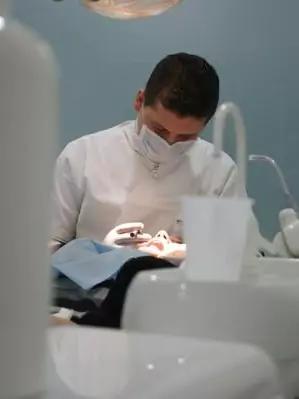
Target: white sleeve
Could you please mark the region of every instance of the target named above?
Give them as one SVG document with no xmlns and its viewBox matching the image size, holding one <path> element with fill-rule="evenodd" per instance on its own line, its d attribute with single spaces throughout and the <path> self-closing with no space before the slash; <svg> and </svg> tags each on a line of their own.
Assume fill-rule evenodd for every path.
<svg viewBox="0 0 299 399">
<path fill-rule="evenodd" d="M 76 227 L 82 201 L 84 188 L 83 185 L 84 161 L 85 160 L 84 147 L 77 141 L 68 145 L 63 151 L 57 159 L 54 174 L 54 181 L 52 195 L 52 208 L 51 231 L 51 239 L 49 245 L 50 252 L 53 252 L 61 246 L 76 237 Z"/>
</svg>

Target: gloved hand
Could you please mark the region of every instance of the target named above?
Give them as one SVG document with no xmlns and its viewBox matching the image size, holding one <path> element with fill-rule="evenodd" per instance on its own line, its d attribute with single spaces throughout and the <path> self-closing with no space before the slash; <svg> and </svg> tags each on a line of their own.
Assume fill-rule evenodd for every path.
<svg viewBox="0 0 299 399">
<path fill-rule="evenodd" d="M 138 249 L 153 256 L 166 259 L 169 258 L 176 258 L 177 260 L 181 260 L 185 259 L 186 255 L 186 245 L 181 243 L 173 242 L 171 238 L 166 231 L 159 231 L 153 238 L 146 243 L 138 246 Z"/>
<path fill-rule="evenodd" d="M 159 255 L 158 257 L 164 259 L 170 259 L 174 258 L 178 260 L 184 260 L 186 257 L 186 244 L 171 243 L 166 246 L 166 247 Z"/>
<path fill-rule="evenodd" d="M 133 246 L 139 244 L 145 243 L 152 238 L 150 234 L 143 233 L 144 225 L 143 223 L 136 222 L 130 223 L 122 224 L 116 227 L 109 232 L 106 236 L 103 242 L 107 245 L 120 247 L 121 246 Z"/>
<path fill-rule="evenodd" d="M 159 257 L 160 253 L 164 251 L 164 250 L 171 242 L 171 240 L 167 232 L 163 230 L 164 231 L 159 231 L 152 239 L 145 243 L 140 245 L 138 245 L 138 249 L 150 255 L 154 256 Z"/>
</svg>

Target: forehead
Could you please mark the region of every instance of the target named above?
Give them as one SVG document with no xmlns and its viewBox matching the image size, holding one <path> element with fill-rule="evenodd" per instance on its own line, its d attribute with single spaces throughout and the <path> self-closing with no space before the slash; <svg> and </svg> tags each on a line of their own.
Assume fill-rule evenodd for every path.
<svg viewBox="0 0 299 399">
<path fill-rule="evenodd" d="M 206 122 L 206 118 L 198 118 L 190 116 L 183 117 L 167 109 L 159 102 L 153 106 L 144 107 L 144 122 L 155 126 L 160 127 L 170 132 L 180 134 L 195 134 L 200 132 L 204 129 Z"/>
</svg>

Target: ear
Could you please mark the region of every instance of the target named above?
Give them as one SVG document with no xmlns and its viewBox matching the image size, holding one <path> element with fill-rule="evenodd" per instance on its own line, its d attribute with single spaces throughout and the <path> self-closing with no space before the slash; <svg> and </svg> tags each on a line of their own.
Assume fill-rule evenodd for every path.
<svg viewBox="0 0 299 399">
<path fill-rule="evenodd" d="M 143 105 L 144 101 L 144 90 L 142 89 L 140 89 L 137 94 L 134 103 L 134 108 L 136 112 L 139 112 L 141 109 Z"/>
</svg>

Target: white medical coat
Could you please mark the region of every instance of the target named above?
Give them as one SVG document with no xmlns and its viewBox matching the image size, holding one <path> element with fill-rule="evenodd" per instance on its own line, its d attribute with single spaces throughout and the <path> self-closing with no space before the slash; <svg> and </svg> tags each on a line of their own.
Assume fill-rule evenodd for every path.
<svg viewBox="0 0 299 399">
<path fill-rule="evenodd" d="M 146 233 L 155 234 L 162 229 L 166 230 L 171 234 L 177 233 L 177 221 L 180 217 L 180 198 L 184 195 L 223 196 L 237 196 L 237 167 L 230 157 L 224 153 L 217 160 L 213 156 L 213 145 L 199 138 L 192 148 L 183 156 L 168 164 L 155 164 L 143 156 L 140 140 L 136 133 L 136 121 L 129 121 L 104 131 L 84 136 L 68 144 L 57 160 L 55 171 L 53 197 L 53 211 L 51 237 L 56 243 L 65 243 L 75 238 L 83 237 L 102 241 L 108 232 L 117 225 L 128 222 L 144 222 Z"/>
</svg>

